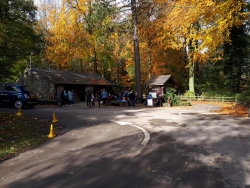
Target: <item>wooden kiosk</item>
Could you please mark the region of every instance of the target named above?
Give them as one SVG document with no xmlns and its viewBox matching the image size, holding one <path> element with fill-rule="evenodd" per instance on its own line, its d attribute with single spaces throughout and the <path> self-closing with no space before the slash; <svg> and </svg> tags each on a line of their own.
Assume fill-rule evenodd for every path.
<svg viewBox="0 0 250 188">
<path fill-rule="evenodd" d="M 172 88 L 174 88 L 175 84 L 175 83 L 171 75 L 162 75 L 158 76 L 154 76 L 149 79 L 144 85 L 145 85 L 147 89 L 146 98 L 147 100 L 147 97 L 150 93 L 153 99 L 154 106 L 156 105 L 157 101 L 157 99 L 161 96 L 165 96 L 166 93 Z"/>
</svg>

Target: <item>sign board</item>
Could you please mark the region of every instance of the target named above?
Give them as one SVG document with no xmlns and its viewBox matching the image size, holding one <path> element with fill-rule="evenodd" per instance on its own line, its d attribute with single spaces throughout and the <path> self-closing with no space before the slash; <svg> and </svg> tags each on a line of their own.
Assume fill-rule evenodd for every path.
<svg viewBox="0 0 250 188">
<path fill-rule="evenodd" d="M 149 92 L 149 95 L 150 93 L 153 98 L 157 98 L 157 93 L 155 92 Z"/>
<path fill-rule="evenodd" d="M 163 87 L 158 87 L 160 88 L 151 88 L 150 87 L 149 92 L 155 100 L 156 99 L 160 96 L 159 95 L 163 96 L 164 92 L 163 94 Z"/>
</svg>

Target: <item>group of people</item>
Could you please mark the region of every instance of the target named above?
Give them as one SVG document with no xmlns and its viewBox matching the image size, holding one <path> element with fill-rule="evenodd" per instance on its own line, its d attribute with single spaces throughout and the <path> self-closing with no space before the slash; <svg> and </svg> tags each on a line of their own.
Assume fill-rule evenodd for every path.
<svg viewBox="0 0 250 188">
<path fill-rule="evenodd" d="M 110 105 L 111 99 L 111 94 L 109 93 L 104 89 L 102 89 L 97 99 L 100 108 L 101 102 L 104 106 L 106 105 Z M 87 104 L 88 107 L 95 106 L 95 97 L 93 91 L 90 90 L 88 86 L 85 92 Z"/>
<path fill-rule="evenodd" d="M 69 91 L 63 90 L 62 91 L 60 95 L 61 100 L 63 105 L 68 104 L 69 104 L 71 107 L 73 103 L 74 105 L 74 91 L 72 90 L 67 90 Z"/>
<path fill-rule="evenodd" d="M 130 91 L 129 91 L 125 89 L 122 95 L 122 99 L 120 96 L 118 100 L 122 100 L 120 101 L 125 102 L 129 105 L 127 106 L 131 106 L 135 107 L 136 99 L 136 94 L 132 88 Z"/>
<path fill-rule="evenodd" d="M 107 105 L 111 105 L 111 101 L 114 100 L 123 101 L 121 100 L 126 100 L 126 101 L 128 104 L 128 106 L 135 106 L 136 100 L 136 95 L 133 89 L 129 91 L 126 90 L 126 89 L 121 93 L 120 93 L 117 95 L 113 93 L 114 94 L 112 94 L 108 92 L 104 89 L 102 89 L 98 95 L 97 100 L 100 108 L 100 105 L 107 106 Z M 95 106 L 95 97 L 93 91 L 91 91 L 89 87 L 87 87 L 85 93 L 87 105 L 88 107 Z"/>
<path fill-rule="evenodd" d="M 133 89 L 129 90 L 126 89 L 118 94 L 112 93 L 114 94 L 112 94 L 108 92 L 104 89 L 102 89 L 98 95 L 97 99 L 99 106 L 102 105 L 106 106 L 107 105 L 111 105 L 111 101 L 114 100 L 116 100 L 120 102 L 126 102 L 127 106 L 131 106 L 135 107 L 136 101 L 136 94 L 134 90 Z M 74 104 L 74 91 L 72 90 L 63 90 L 61 93 L 61 100 L 63 105 L 68 104 L 71 106 Z M 87 87 L 85 91 L 85 95 L 88 108 L 89 107 L 95 106 L 95 96 L 93 91 L 88 87 Z M 162 106 L 162 104 L 164 101 L 163 95 L 162 97 L 160 94 L 158 99 L 157 97 L 157 106 Z"/>
</svg>

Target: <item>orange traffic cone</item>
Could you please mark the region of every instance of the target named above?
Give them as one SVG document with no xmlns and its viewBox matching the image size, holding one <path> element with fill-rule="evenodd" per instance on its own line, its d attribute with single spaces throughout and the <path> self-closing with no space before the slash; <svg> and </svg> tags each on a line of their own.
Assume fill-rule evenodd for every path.
<svg viewBox="0 0 250 188">
<path fill-rule="evenodd" d="M 19 107 L 19 109 L 17 113 L 17 117 L 18 115 L 19 117 L 22 115 L 21 111 L 21 107 Z"/>
<path fill-rule="evenodd" d="M 50 132 L 48 136 L 46 137 L 50 138 L 54 138 L 55 136 L 53 129 L 53 125 L 51 124 L 50 128 Z"/>
<path fill-rule="evenodd" d="M 59 121 L 57 120 L 54 112 L 53 113 L 53 118 L 52 123 L 55 123 Z"/>
</svg>

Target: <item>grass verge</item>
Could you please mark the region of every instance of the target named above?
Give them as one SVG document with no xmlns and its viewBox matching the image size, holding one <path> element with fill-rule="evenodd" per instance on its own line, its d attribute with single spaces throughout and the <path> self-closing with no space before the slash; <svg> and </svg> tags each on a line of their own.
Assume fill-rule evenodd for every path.
<svg viewBox="0 0 250 188">
<path fill-rule="evenodd" d="M 47 136 L 49 133 L 50 122 L 48 120 L 31 117 L 23 116 L 19 117 L 15 114 L 11 113 L 0 113 L 0 161 L 8 159 L 18 154 L 36 146 L 48 140 Z"/>
</svg>

